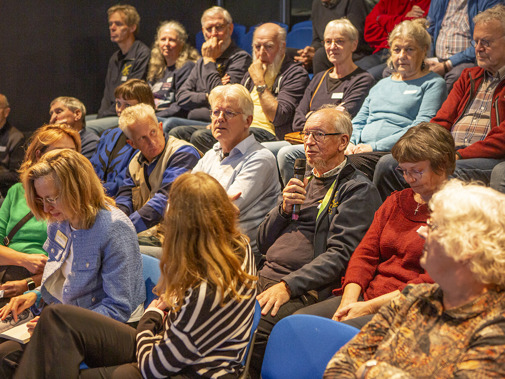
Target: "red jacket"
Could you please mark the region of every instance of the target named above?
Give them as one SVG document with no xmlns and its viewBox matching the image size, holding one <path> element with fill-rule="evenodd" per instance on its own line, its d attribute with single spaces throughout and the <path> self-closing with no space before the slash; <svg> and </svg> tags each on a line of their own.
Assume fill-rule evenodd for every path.
<svg viewBox="0 0 505 379">
<path fill-rule="evenodd" d="M 384 48 L 388 48 L 388 44 L 387 40 L 389 34 L 397 24 L 403 21 L 413 19 L 405 15 L 410 11 L 415 4 L 425 11 L 425 18 L 427 15 L 431 0 L 380 0 L 370 13 L 366 18 L 365 23 L 364 37 L 366 42 L 373 48 L 375 53 Z"/>
<path fill-rule="evenodd" d="M 491 129 L 487 136 L 482 140 L 474 143 L 467 147 L 457 150 L 463 159 L 478 158 L 490 158 L 499 159 L 505 157 L 505 80 L 502 80 L 494 92 L 491 110 Z M 455 84 L 447 99 L 435 116 L 431 121 L 440 125 L 451 131 L 452 127 L 459 119 L 466 109 L 471 103 L 484 77 L 484 69 L 477 67 L 465 69 Z"/>
</svg>

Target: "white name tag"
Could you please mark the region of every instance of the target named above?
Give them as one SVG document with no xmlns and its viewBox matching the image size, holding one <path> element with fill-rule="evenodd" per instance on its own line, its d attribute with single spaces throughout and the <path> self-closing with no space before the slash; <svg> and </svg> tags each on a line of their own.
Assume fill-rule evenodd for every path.
<svg viewBox="0 0 505 379">
<path fill-rule="evenodd" d="M 65 248 L 68 241 L 68 237 L 63 234 L 60 230 L 58 230 L 55 237 L 55 241 L 64 249 Z"/>
<path fill-rule="evenodd" d="M 166 82 L 169 83 L 171 83 L 173 81 L 173 77 L 169 77 Z"/>
<path fill-rule="evenodd" d="M 414 94 L 418 92 L 418 90 L 405 90 L 403 94 L 405 95 Z"/>
<path fill-rule="evenodd" d="M 7 148 L 6 146 L 0 146 L 0 152 L 6 152 Z"/>
<path fill-rule="evenodd" d="M 126 76 L 122 76 L 121 79 L 122 83 L 123 82 L 127 81 L 128 77 Z"/>
<path fill-rule="evenodd" d="M 331 98 L 332 99 L 342 99 L 343 97 L 343 93 L 332 93 Z"/>
</svg>

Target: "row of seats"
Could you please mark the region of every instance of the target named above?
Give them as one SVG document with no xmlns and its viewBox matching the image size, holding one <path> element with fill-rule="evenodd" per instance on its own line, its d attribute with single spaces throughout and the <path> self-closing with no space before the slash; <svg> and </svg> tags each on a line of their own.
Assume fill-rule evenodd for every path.
<svg viewBox="0 0 505 379">
<path fill-rule="evenodd" d="M 300 49 L 304 48 L 306 46 L 310 46 L 312 42 L 312 20 L 306 20 L 293 25 L 290 32 L 288 25 L 279 22 L 275 22 L 287 31 L 286 46 L 288 47 Z M 247 30 L 246 26 L 240 24 L 234 23 L 234 28 L 232 36 L 233 41 L 241 48 L 246 51 L 252 56 L 252 40 L 254 31 L 258 25 L 252 26 Z M 196 36 L 196 48 L 199 52 L 205 40 L 202 31 L 199 31 Z"/>
</svg>

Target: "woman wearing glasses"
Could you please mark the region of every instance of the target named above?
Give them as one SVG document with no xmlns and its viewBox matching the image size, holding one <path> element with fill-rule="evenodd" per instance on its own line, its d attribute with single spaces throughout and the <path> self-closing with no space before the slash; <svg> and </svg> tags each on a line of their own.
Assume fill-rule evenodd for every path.
<svg viewBox="0 0 505 379">
<path fill-rule="evenodd" d="M 505 195 L 486 187 L 451 180 L 430 199 L 431 219 L 427 226 L 420 228 L 419 233 L 425 240 L 424 252 L 421 258 L 421 265 L 436 283 L 430 284 L 409 285 L 388 305 L 383 307 L 358 335 L 341 349 L 329 362 L 324 378 L 505 378 L 505 275 Z"/>
<path fill-rule="evenodd" d="M 41 287 L 14 298 L 0 310 L 2 320 L 12 313 L 14 319 L 28 307 L 62 303 L 79 306 L 122 322 L 138 321 L 142 315 L 145 290 L 141 267 L 142 263 L 135 230 L 129 219 L 114 205 L 114 201 L 105 195 L 102 184 L 94 172 L 90 162 L 81 154 L 69 149 L 49 151 L 35 164 L 22 173 L 22 182 L 26 192 L 27 203 L 37 219 L 48 221 L 47 240 L 44 246 L 49 258 L 45 266 Z M 0 344 L 0 377 L 10 377 L 13 369 L 9 362 L 19 360 L 23 349 L 17 342 L 9 341 Z M 32 329 L 36 322 L 31 322 Z"/>
<path fill-rule="evenodd" d="M 5 305 L 11 297 L 19 295 L 28 290 L 40 285 L 47 254 L 42 247 L 47 237 L 47 225 L 45 221 L 38 220 L 31 214 L 25 198 L 25 192 L 21 183 L 17 183 L 10 189 L 0 210 L 0 265 L 0 290 L 5 291 L 0 301 L 0 306 Z M 81 141 L 78 133 L 66 125 L 62 124 L 53 124 L 43 126 L 35 131 L 32 136 L 19 172 L 26 170 L 38 161 L 43 154 L 52 150 L 67 148 L 80 152 L 81 146 Z"/>
<path fill-rule="evenodd" d="M 380 307 L 396 297 L 407 284 L 427 282 L 432 281 L 421 266 L 419 261 L 421 256 L 424 242 L 417 234 L 417 230 L 426 223 L 429 212 L 427 204 L 433 195 L 453 171 L 455 166 L 454 143 L 452 136 L 445 128 L 435 124 L 421 123 L 407 131 L 393 147 L 392 154 L 399 163 L 398 169 L 402 172 L 406 181 L 410 184 L 411 188 L 392 194 L 378 210 L 368 231 L 352 255 L 345 275 L 342 288 L 334 291 L 334 297 L 320 303 L 304 308 L 296 313 L 313 314 L 334 319 L 360 328 L 370 320 Z"/>
</svg>

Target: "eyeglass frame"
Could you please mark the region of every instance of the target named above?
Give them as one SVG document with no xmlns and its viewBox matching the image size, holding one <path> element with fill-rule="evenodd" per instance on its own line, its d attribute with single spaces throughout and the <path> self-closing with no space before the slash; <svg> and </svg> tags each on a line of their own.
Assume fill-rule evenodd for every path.
<svg viewBox="0 0 505 379">
<path fill-rule="evenodd" d="M 219 110 L 215 109 L 217 110 L 210 110 L 211 119 L 212 118 L 216 118 L 216 119 L 220 117 L 221 113 L 223 114 L 223 117 L 225 121 L 228 121 L 233 118 L 239 115 L 244 114 L 243 112 L 236 112 L 228 110 Z M 216 114 L 217 111 L 217 116 Z"/>
<path fill-rule="evenodd" d="M 320 143 L 325 141 L 326 136 L 338 135 L 342 135 L 346 133 L 326 133 L 319 130 L 310 130 L 308 131 L 300 131 L 299 134 L 303 141 L 306 142 L 310 136 L 312 136 L 315 142 Z M 319 137 L 316 137 L 315 133 L 319 133 Z M 321 140 L 318 139 L 321 138 Z"/>
<path fill-rule="evenodd" d="M 421 179 L 423 174 L 425 173 L 425 170 L 405 170 L 403 169 L 399 166 L 398 166 L 394 169 L 398 172 L 404 177 L 407 175 L 416 180 L 416 181 Z"/>
<path fill-rule="evenodd" d="M 55 206 L 59 200 L 60 199 L 60 195 L 58 195 L 52 198 L 47 198 L 37 197 L 35 200 L 35 202 L 43 207 L 44 207 L 45 203 L 46 203 L 51 206 Z"/>
<path fill-rule="evenodd" d="M 480 39 L 477 41 L 473 40 L 473 39 L 470 41 L 471 45 L 475 48 L 480 44 L 481 47 L 485 49 L 487 49 L 496 41 L 500 39 L 505 37 L 505 36 L 502 36 L 498 38 L 492 40 Z"/>
</svg>

